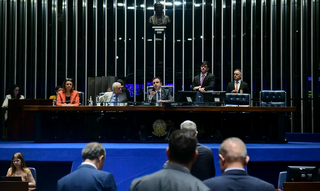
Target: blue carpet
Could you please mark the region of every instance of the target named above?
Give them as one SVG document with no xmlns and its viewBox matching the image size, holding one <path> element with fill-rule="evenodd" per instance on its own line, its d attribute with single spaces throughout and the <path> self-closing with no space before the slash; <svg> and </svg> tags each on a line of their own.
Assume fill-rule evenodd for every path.
<svg viewBox="0 0 320 191">
<path fill-rule="evenodd" d="M 105 164 L 103 170 L 110 172 L 114 175 L 117 185 L 119 191 L 128 190 L 129 186 L 133 179 L 144 175 L 149 174 L 161 169 L 167 158 L 165 150 L 168 145 L 164 143 L 153 144 L 125 143 L 103 143 L 107 153 Z M 87 143 L 48 143 L 18 142 L 0 142 L 0 161 L 5 162 L 0 164 L 8 164 L 5 168 L 9 168 L 11 158 L 14 153 L 19 152 L 23 153 L 27 163 L 32 160 L 34 165 L 37 162 L 71 162 L 72 166 L 63 173 L 59 174 L 53 182 L 42 185 L 51 185 L 52 188 L 46 188 L 43 186 L 41 190 L 55 190 L 54 186 L 58 178 L 63 176 L 70 171 L 74 171 L 82 163 L 81 154 L 81 150 Z M 248 167 L 249 174 L 254 175 L 258 174 L 261 166 L 269 168 L 275 166 L 275 163 L 283 164 L 283 166 L 302 163 L 309 165 L 319 165 L 320 157 L 320 143 L 294 142 L 290 142 L 287 144 L 246 144 L 250 161 Z M 219 165 L 218 152 L 219 144 L 204 144 L 213 150 L 217 176 L 221 175 Z M 279 171 L 284 169 L 275 169 L 267 175 L 259 175 L 257 176 L 274 184 L 276 183 Z M 46 169 L 37 169 L 37 173 L 40 174 Z M 38 175 L 38 182 L 49 180 L 42 179 Z M 6 172 L 0 171 L 2 176 Z"/>
</svg>

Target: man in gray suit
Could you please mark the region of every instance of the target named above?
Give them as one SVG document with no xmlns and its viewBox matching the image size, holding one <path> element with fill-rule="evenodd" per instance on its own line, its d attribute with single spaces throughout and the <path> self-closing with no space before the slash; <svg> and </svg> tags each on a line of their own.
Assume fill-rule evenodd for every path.
<svg viewBox="0 0 320 191">
<path fill-rule="evenodd" d="M 198 153 L 196 149 L 197 141 L 194 131 L 184 129 L 180 129 L 182 130 L 177 130 L 172 133 L 169 140 L 169 146 L 166 150 L 167 156 L 169 160 L 167 166 L 163 169 L 150 175 L 145 176 L 141 178 L 135 179 L 132 183 L 130 187 L 130 191 L 146 191 L 144 190 L 161 191 L 165 190 L 184 191 L 188 190 L 197 191 L 209 191 L 209 188 L 204 185 L 200 180 L 196 178 L 191 175 L 190 170 L 193 164 L 197 157 Z"/>
<path fill-rule="evenodd" d="M 215 170 L 213 154 L 212 150 L 206 146 L 203 145 L 199 143 L 198 142 L 196 148 L 198 152 L 198 156 L 191 169 L 191 174 L 197 178 L 201 180 L 204 180 L 215 176 Z M 198 134 L 197 127 L 197 126 L 193 121 L 187 120 L 180 124 L 180 128 L 183 129 L 187 129 L 195 132 L 196 136 Z M 168 160 L 164 165 L 164 167 L 168 164 Z"/>
<path fill-rule="evenodd" d="M 162 86 L 162 82 L 160 77 L 154 77 L 152 81 L 153 87 L 150 91 L 149 94 L 148 100 L 151 102 L 168 102 L 173 101 L 173 98 L 169 91 L 161 87 Z"/>
</svg>

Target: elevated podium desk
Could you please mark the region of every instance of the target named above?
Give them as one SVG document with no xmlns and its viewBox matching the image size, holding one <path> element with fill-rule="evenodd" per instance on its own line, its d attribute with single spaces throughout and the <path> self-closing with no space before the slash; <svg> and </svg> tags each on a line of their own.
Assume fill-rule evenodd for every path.
<svg viewBox="0 0 320 191">
<path fill-rule="evenodd" d="M 25 105 L 23 109 L 26 112 L 30 112 L 34 113 L 34 132 L 35 142 L 67 141 L 70 142 L 76 141 L 125 142 L 131 141 L 136 142 L 165 142 L 172 131 L 180 127 L 180 123 L 186 120 L 193 120 L 197 125 L 199 134 L 198 135 L 199 140 L 206 142 L 221 142 L 225 137 L 236 136 L 241 138 L 246 142 L 266 142 L 285 143 L 285 126 L 290 126 L 290 120 L 288 114 L 295 111 L 295 107 L 225 107 L 203 106 L 89 106 L 69 107 L 57 106 Z"/>
<path fill-rule="evenodd" d="M 284 182 L 283 185 L 284 188 L 283 191 L 319 191 L 320 189 L 320 182 Z"/>
</svg>

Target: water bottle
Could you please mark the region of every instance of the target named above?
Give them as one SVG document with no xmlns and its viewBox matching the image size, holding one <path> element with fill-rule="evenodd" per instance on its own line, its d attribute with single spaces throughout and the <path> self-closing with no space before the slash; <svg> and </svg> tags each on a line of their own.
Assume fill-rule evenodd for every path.
<svg viewBox="0 0 320 191">
<path fill-rule="evenodd" d="M 93 102 L 92 97 L 91 95 L 89 101 L 89 106 L 93 106 Z"/>
<path fill-rule="evenodd" d="M 99 106 L 100 106 L 99 96 L 97 94 L 96 99 L 96 105 Z"/>
</svg>

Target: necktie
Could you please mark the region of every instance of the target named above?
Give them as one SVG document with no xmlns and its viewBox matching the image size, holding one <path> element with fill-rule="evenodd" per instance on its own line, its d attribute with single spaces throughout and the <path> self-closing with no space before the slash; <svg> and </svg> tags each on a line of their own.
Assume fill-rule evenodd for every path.
<svg viewBox="0 0 320 191">
<path fill-rule="evenodd" d="M 118 95 L 115 95 L 114 103 L 115 101 L 114 105 L 116 106 L 119 106 L 119 100 Z"/>
<path fill-rule="evenodd" d="M 236 81 L 236 92 L 238 92 L 238 89 L 239 81 Z"/>
<path fill-rule="evenodd" d="M 157 91 L 158 96 L 158 100 L 161 100 L 161 96 L 160 91 Z"/>
<path fill-rule="evenodd" d="M 202 86 L 203 81 L 205 77 L 205 74 L 202 74 L 201 82 L 200 85 Z"/>
</svg>

